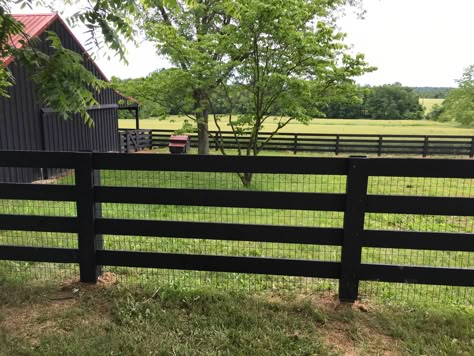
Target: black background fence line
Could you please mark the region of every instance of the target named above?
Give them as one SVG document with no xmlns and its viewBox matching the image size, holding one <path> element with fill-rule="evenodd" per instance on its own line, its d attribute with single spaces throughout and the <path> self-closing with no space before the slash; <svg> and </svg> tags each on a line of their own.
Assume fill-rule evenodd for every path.
<svg viewBox="0 0 474 356">
<path fill-rule="evenodd" d="M 295 154 L 299 152 L 318 152 L 340 154 L 371 154 L 379 156 L 386 155 L 418 155 L 422 156 L 447 155 L 474 157 L 474 136 L 429 135 L 349 134 L 321 134 L 299 133 L 277 133 L 263 149 L 269 151 L 289 151 Z M 146 149 L 167 147 L 169 142 L 169 136 L 173 134 L 173 130 L 141 129 L 143 130 L 121 129 L 120 136 L 121 152 L 131 152 Z M 219 134 L 217 131 L 210 131 L 211 143 L 217 151 L 218 147 L 215 138 L 216 136 L 226 149 L 237 149 L 237 144 L 232 131 L 224 131 Z M 190 133 L 191 147 L 197 147 L 197 134 Z M 242 148 L 247 144 L 250 136 L 241 136 L 240 141 Z M 261 132 L 260 137 L 261 143 L 272 134 L 269 132 Z"/>
<path fill-rule="evenodd" d="M 0 245 L 0 259 L 7 260 L 68 263 L 79 263 L 81 281 L 95 283 L 99 274 L 101 265 L 115 266 L 281 275 L 339 279 L 339 298 L 347 302 L 357 299 L 360 280 L 474 287 L 474 269 L 362 263 L 361 252 L 363 247 L 474 252 L 474 237 L 472 233 L 459 233 L 384 231 L 364 229 L 364 216 L 368 213 L 384 213 L 474 216 L 474 198 L 373 195 L 367 193 L 368 177 L 424 177 L 474 179 L 474 162 L 470 160 L 420 159 L 273 157 L 143 155 L 98 153 L 19 152 L 0 152 L 0 165 L 7 167 L 53 168 L 74 169 L 76 178 L 71 186 L 0 183 L 0 199 L 69 201 L 77 203 L 77 217 L 44 216 L 0 214 L 0 225 L 2 230 L 78 233 L 78 249 L 8 246 Z M 240 172 L 294 174 L 338 175 L 347 177 L 345 193 L 306 193 L 216 190 L 128 187 L 101 186 L 97 174 L 99 170 L 209 172 Z M 178 221 L 102 218 L 98 207 L 102 203 L 123 203 L 191 205 L 196 206 L 279 208 L 301 210 L 316 210 L 344 212 L 343 228 L 309 227 Z M 100 241 L 101 234 L 118 235 L 155 236 L 162 234 L 168 237 L 289 243 L 342 246 L 341 262 L 276 258 L 121 251 L 101 249 Z"/>
</svg>

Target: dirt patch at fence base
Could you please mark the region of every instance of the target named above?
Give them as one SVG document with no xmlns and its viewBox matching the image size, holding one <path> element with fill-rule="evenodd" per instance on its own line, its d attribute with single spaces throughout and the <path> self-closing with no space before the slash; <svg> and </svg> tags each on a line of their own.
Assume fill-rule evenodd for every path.
<svg viewBox="0 0 474 356">
<path fill-rule="evenodd" d="M 33 349 L 38 347 L 42 336 L 49 335 L 67 335 L 78 328 L 88 328 L 93 327 L 97 330 L 104 330 L 111 321 L 111 305 L 97 294 L 97 286 L 72 281 L 62 285 L 59 289 L 48 293 L 33 303 L 26 302 L 19 306 L 0 306 L 0 313 L 3 317 L 0 321 L 0 326 L 6 330 L 12 335 L 27 340 Z"/>
<path fill-rule="evenodd" d="M 347 356 L 377 355 L 392 356 L 397 356 L 403 354 L 396 340 L 386 335 L 382 334 L 378 331 L 365 325 L 361 322 L 348 324 L 340 321 L 328 321 L 322 329 L 322 335 L 324 343 L 333 350 L 339 354 Z"/>
<path fill-rule="evenodd" d="M 382 333 L 379 330 L 369 327 L 371 314 L 378 312 L 380 307 L 374 304 L 357 301 L 353 303 L 341 303 L 338 298 L 337 294 L 324 294 L 320 295 L 316 294 L 302 294 L 291 297 L 293 303 L 302 304 L 310 303 L 312 308 L 323 313 L 325 320 L 323 324 L 319 329 L 322 339 L 326 346 L 339 355 L 350 356 L 376 355 L 393 356 L 402 355 L 401 347 L 397 341 L 389 336 Z M 288 298 L 277 294 L 269 294 L 262 297 L 272 303 L 283 304 L 288 302 Z"/>
<path fill-rule="evenodd" d="M 112 272 L 106 272 L 99 276 L 97 280 L 97 284 L 92 284 L 84 283 L 80 282 L 79 277 L 74 277 L 63 281 L 60 286 L 63 291 L 73 290 L 77 289 L 78 290 L 92 290 L 98 287 L 110 287 L 117 284 L 117 275 Z"/>
</svg>

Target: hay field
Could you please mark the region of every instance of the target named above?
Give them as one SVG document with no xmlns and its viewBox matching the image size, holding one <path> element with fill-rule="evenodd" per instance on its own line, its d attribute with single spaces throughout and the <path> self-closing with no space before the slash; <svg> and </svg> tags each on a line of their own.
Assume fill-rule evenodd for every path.
<svg viewBox="0 0 474 356">
<path fill-rule="evenodd" d="M 420 104 L 424 107 L 425 111 L 425 113 L 427 113 L 431 112 L 434 105 L 440 105 L 443 103 L 444 99 L 440 99 L 424 98 L 420 98 L 419 100 Z"/>
<path fill-rule="evenodd" d="M 464 128 L 454 123 L 442 123 L 425 120 L 375 120 L 359 119 L 355 120 L 347 119 L 314 119 L 307 125 L 296 122 L 288 125 L 280 132 L 295 133 L 324 133 L 347 134 L 351 133 L 358 134 L 401 134 L 408 135 L 412 134 L 425 135 L 474 135 L 474 128 Z M 171 129 L 176 130 L 181 128 L 185 119 L 183 116 L 171 116 L 164 120 L 153 118 L 141 120 L 140 127 L 144 129 Z M 135 128 L 135 120 L 123 119 L 119 121 L 119 128 Z M 276 126 L 276 121 L 271 119 L 264 125 L 263 131 L 272 131 Z M 226 120 L 224 117 L 221 124 L 222 130 L 229 130 L 229 127 L 225 124 Z M 214 122 L 210 122 L 210 130 L 216 130 Z"/>
</svg>

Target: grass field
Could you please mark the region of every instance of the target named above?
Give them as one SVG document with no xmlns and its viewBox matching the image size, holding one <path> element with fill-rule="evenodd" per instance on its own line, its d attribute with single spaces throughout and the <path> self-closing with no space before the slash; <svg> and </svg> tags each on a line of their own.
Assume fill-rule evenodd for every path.
<svg viewBox="0 0 474 356">
<path fill-rule="evenodd" d="M 413 134 L 420 135 L 474 135 L 474 128 L 464 128 L 454 123 L 442 123 L 424 120 L 373 120 L 317 119 L 313 119 L 310 124 L 306 125 L 298 123 L 291 123 L 280 132 L 297 133 L 311 133 L 358 134 L 400 134 L 409 135 Z M 139 126 L 144 129 L 172 129 L 176 130 L 181 128 L 184 121 L 184 117 L 175 116 L 171 116 L 165 120 L 153 119 L 142 119 Z M 135 120 L 121 119 L 119 122 L 119 128 L 135 128 Z M 276 123 L 270 121 L 264 127 L 263 131 L 270 131 L 276 127 Z M 215 124 L 211 121 L 209 129 L 216 130 Z M 223 123 L 221 126 L 224 131 L 230 129 Z"/>
<path fill-rule="evenodd" d="M 58 288 L 53 286 L 29 287 L 0 283 L 0 355 L 10 356 L 21 355 L 392 355 L 472 355 L 474 335 L 474 312 L 472 308 L 455 308 L 447 306 L 418 309 L 397 306 L 370 304 L 340 305 L 331 297 L 321 298 L 315 295 L 269 293 L 256 296 L 240 293 L 225 293 L 207 290 L 189 291 L 163 288 L 149 289 L 129 289 L 111 284 L 95 287 L 87 286 L 71 281 Z"/>
<path fill-rule="evenodd" d="M 432 111 L 434 105 L 440 105 L 443 103 L 444 99 L 425 98 L 420 98 L 419 100 L 420 104 L 424 107 L 425 111 L 425 113 L 428 113 Z"/>
</svg>

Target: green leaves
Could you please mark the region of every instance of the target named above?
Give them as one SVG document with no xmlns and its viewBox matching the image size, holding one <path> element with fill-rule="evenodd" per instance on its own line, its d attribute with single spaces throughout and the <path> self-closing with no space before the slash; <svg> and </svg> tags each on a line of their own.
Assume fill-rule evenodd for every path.
<svg viewBox="0 0 474 356">
<path fill-rule="evenodd" d="M 10 72 L 7 68 L 1 67 L 0 70 L 0 96 L 1 96 L 9 97 L 8 90 L 6 90 L 14 84 L 14 79 Z"/>
<path fill-rule="evenodd" d="M 41 102 L 43 106 L 52 108 L 64 119 L 68 119 L 72 115 L 77 113 L 81 115 L 87 125 L 92 126 L 94 122 L 86 110 L 92 106 L 99 104 L 93 95 L 106 88 L 107 84 L 99 79 L 84 66 L 84 61 L 89 60 L 70 50 L 63 48 L 60 39 L 53 32 L 48 32 L 47 40 L 53 50 L 51 55 L 47 55 L 30 47 L 23 49 L 19 54 L 19 60 L 30 69 L 32 79 L 36 84 Z"/>
<path fill-rule="evenodd" d="M 364 107 L 370 118 L 377 119 L 391 119 L 395 120 L 400 119 L 422 119 L 423 115 L 423 108 L 419 102 L 419 96 L 410 88 L 401 86 L 399 83 L 394 83 L 396 84 L 379 86 L 371 88 L 367 96 Z"/>
<path fill-rule="evenodd" d="M 21 62 L 30 71 L 32 79 L 36 84 L 41 104 L 54 110 L 64 119 L 68 119 L 74 114 L 80 114 L 86 124 L 92 126 L 93 122 L 87 111 L 89 107 L 99 104 L 94 97 L 98 92 L 106 87 L 106 83 L 95 77 L 93 73 L 86 69 L 84 62 L 90 59 L 62 47 L 61 41 L 57 35 L 51 32 L 47 32 L 47 40 L 52 50 L 50 56 L 37 49 L 38 38 L 32 39 L 24 32 L 24 26 L 10 15 L 4 1 L 0 0 L 0 58 L 14 57 L 15 61 Z M 8 87 L 13 85 L 14 79 L 6 66 L 0 65 L 0 96 L 8 96 Z M 11 38 L 14 34 L 22 37 L 18 42 L 23 46 L 19 49 L 11 45 Z M 26 0 L 22 4 L 30 5 L 32 1 Z"/>
<path fill-rule="evenodd" d="M 455 121 L 467 126 L 474 125 L 474 64 L 466 68 L 461 78 L 458 82 L 459 88 L 451 90 L 442 105 L 443 110 L 439 118 L 443 121 Z"/>
<path fill-rule="evenodd" d="M 11 45 L 10 39 L 16 35 L 22 35 L 24 28 L 23 24 L 15 20 L 7 11 L 8 9 L 4 1 L 0 1 L 0 96 L 8 96 L 8 87 L 11 87 L 14 83 L 14 79 L 9 70 L 3 66 L 2 60 L 14 55 L 17 51 L 17 49 Z M 27 40 L 25 35 L 23 40 Z"/>
</svg>

